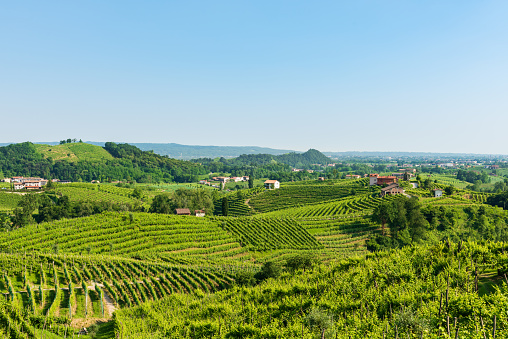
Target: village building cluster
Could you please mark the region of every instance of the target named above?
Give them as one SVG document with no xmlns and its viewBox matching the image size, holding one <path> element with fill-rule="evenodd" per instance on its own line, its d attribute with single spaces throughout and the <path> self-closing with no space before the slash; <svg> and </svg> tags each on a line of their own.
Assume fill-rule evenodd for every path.
<svg viewBox="0 0 508 339">
<path fill-rule="evenodd" d="M 2 179 L 3 182 L 7 182 L 12 184 L 12 187 L 16 190 L 26 189 L 29 190 L 38 190 L 40 189 L 47 184 L 47 180 L 42 178 L 32 177 L 23 177 L 17 176 L 15 177 Z"/>
<path fill-rule="evenodd" d="M 14 190 L 20 190 L 24 189 L 29 190 L 39 190 L 43 188 L 43 186 L 47 185 L 48 181 L 49 180 L 38 177 L 28 177 L 17 176 L 9 178 L 5 178 L 0 181 L 4 182 L 11 183 Z M 71 181 L 55 179 L 51 179 L 52 182 L 66 184 L 64 183 L 69 183 Z"/>
</svg>

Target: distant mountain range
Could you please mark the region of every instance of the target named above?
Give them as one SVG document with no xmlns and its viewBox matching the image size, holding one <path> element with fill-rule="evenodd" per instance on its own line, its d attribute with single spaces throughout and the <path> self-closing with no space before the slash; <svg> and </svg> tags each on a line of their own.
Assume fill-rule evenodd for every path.
<svg viewBox="0 0 508 339">
<path fill-rule="evenodd" d="M 217 157 L 232 158 L 245 154 L 261 154 L 280 155 L 290 153 L 303 153 L 298 151 L 254 146 L 213 146 L 185 145 L 174 143 L 128 143 L 137 147 L 143 151 L 154 151 L 154 153 L 161 155 L 166 155 L 172 158 L 186 160 L 201 158 L 219 158 Z M 453 158 L 454 159 L 483 158 L 487 159 L 492 158 L 506 158 L 506 155 L 475 154 L 471 153 L 445 153 L 423 152 L 385 152 L 363 151 L 348 151 L 344 152 L 321 152 L 327 156 L 336 159 L 352 158 L 392 158 L 397 159 L 408 158 L 441 159 Z M 104 147 L 105 142 L 87 141 L 85 143 Z M 58 145 L 60 142 L 32 142 L 36 144 Z M 6 146 L 14 143 L 0 143 L 0 146 Z"/>
</svg>

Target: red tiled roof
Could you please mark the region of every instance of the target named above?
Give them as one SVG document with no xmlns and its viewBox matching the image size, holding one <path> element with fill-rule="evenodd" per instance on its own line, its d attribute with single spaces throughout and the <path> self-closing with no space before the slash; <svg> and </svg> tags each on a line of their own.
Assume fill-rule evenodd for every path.
<svg viewBox="0 0 508 339">
<path fill-rule="evenodd" d="M 277 180 L 267 180 L 263 183 L 268 184 L 270 184 L 278 182 Z"/>
</svg>

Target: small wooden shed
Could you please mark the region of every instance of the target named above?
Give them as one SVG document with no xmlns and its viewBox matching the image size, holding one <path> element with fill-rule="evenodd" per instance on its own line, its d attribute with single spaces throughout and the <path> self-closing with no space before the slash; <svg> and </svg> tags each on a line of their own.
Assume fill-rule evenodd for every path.
<svg viewBox="0 0 508 339">
<path fill-rule="evenodd" d="M 191 213 L 190 210 L 187 208 L 182 208 L 180 209 L 176 209 L 176 214 L 179 215 L 189 215 L 190 217 Z"/>
</svg>

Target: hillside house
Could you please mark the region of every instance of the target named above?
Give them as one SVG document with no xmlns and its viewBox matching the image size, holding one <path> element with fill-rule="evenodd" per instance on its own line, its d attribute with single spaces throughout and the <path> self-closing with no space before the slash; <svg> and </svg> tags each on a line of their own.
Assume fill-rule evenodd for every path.
<svg viewBox="0 0 508 339">
<path fill-rule="evenodd" d="M 370 174 L 369 178 L 369 182 L 370 186 L 377 185 L 381 186 L 386 184 L 387 185 L 394 184 L 392 183 L 397 183 L 397 177 L 393 176 L 379 176 L 379 174 Z"/>
<path fill-rule="evenodd" d="M 279 189 L 280 187 L 280 182 L 276 180 L 266 180 L 264 183 L 265 190 L 266 189 Z"/>
<path fill-rule="evenodd" d="M 393 183 L 382 189 L 381 190 L 380 196 L 383 197 L 387 195 L 405 194 L 403 193 L 405 193 L 404 189 L 397 184 L 399 183 Z"/>
<path fill-rule="evenodd" d="M 434 197 L 442 197 L 443 195 L 443 190 L 441 189 L 435 189 L 433 190 L 434 192 Z"/>
<path fill-rule="evenodd" d="M 10 183 L 11 181 L 11 179 L 9 178 L 5 178 L 0 181 L 3 182 Z"/>
<path fill-rule="evenodd" d="M 23 183 L 19 182 L 13 182 L 13 188 L 16 190 L 24 189 L 25 187 L 25 185 Z"/>
<path fill-rule="evenodd" d="M 23 182 L 24 186 L 25 189 L 32 190 L 37 189 L 41 189 L 42 185 L 41 181 L 33 180 L 27 180 Z"/>
<path fill-rule="evenodd" d="M 204 217 L 205 215 L 205 211 L 203 210 L 195 210 L 195 216 L 198 217 Z"/>
<path fill-rule="evenodd" d="M 325 177 L 318 177 L 318 180 L 321 181 L 325 181 Z"/>
<path fill-rule="evenodd" d="M 189 215 L 190 217 L 191 213 L 190 210 L 187 208 L 183 208 L 181 209 L 176 209 L 176 214 L 179 215 Z"/>
</svg>

